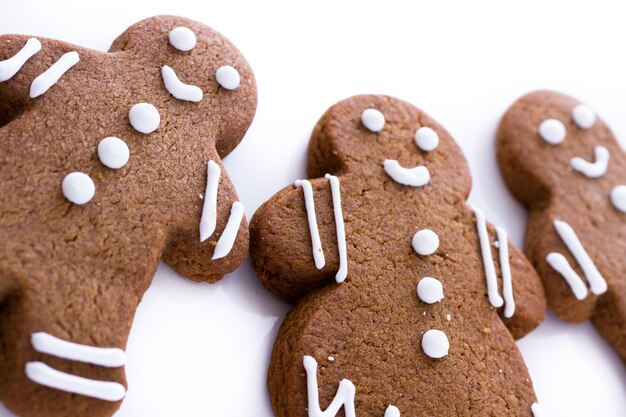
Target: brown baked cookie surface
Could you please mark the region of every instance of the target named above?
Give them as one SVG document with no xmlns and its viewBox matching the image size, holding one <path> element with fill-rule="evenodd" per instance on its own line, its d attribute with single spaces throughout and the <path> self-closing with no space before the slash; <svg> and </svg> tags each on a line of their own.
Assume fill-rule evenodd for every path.
<svg viewBox="0 0 626 417">
<path fill-rule="evenodd" d="M 308 156 L 308 181 L 299 181 L 277 193 L 256 212 L 250 225 L 253 266 L 269 290 L 296 303 L 279 330 L 269 369 L 268 384 L 273 407 L 277 417 L 368 416 L 529 416 L 536 399 L 527 369 L 514 340 L 528 333 L 544 319 L 546 303 L 540 280 L 525 257 L 507 241 L 504 230 L 487 226 L 480 210 L 473 211 L 465 202 L 471 187 L 471 177 L 462 152 L 445 129 L 423 112 L 405 102 L 386 96 L 363 95 L 349 98 L 329 108 L 313 130 Z"/>
<path fill-rule="evenodd" d="M 626 360 L 626 219 L 626 155 L 605 123 L 597 117 L 590 107 L 571 97 L 553 91 L 537 91 L 524 96 L 514 103 L 504 115 L 498 131 L 497 150 L 500 166 L 506 182 L 515 196 L 530 209 L 530 215 L 526 233 L 526 252 L 542 279 L 550 306 L 559 317 L 567 321 L 578 322 L 591 318 L 600 332 L 624 360 Z"/>
<path fill-rule="evenodd" d="M 163 16 L 147 19 L 130 27 L 114 42 L 108 54 L 53 40 L 17 35 L 0 36 L 0 277 L 0 399 L 13 411 L 23 417 L 108 416 L 116 412 L 125 393 L 124 350 L 134 314 L 161 258 L 186 278 L 213 283 L 238 266 L 245 259 L 249 238 L 243 209 L 220 160 L 238 144 L 250 124 L 256 108 L 256 86 L 251 68 L 235 47 L 218 32 L 185 18 Z"/>
</svg>

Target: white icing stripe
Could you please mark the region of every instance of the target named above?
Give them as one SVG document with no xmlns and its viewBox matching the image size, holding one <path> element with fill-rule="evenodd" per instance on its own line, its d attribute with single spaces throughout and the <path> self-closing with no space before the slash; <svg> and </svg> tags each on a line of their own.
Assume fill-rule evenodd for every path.
<svg viewBox="0 0 626 417">
<path fill-rule="evenodd" d="M 499 258 L 503 284 L 503 295 L 505 302 L 504 316 L 507 318 L 511 318 L 515 312 L 515 304 L 513 292 L 511 269 L 510 268 L 508 245 L 508 237 L 505 229 L 501 227 L 496 227 L 496 231 L 499 244 Z"/>
<path fill-rule="evenodd" d="M 336 275 L 336 282 L 340 283 L 344 282 L 347 276 L 348 269 L 345 226 L 344 221 L 341 204 L 341 199 L 340 182 L 337 177 L 329 174 L 324 175 L 330 182 L 332 196 L 337 238 L 339 258 L 339 269 Z"/>
<path fill-rule="evenodd" d="M 570 287 L 575 297 L 579 300 L 583 300 L 588 294 L 587 288 L 582 279 L 573 269 L 565 257 L 561 253 L 552 252 L 545 258 L 549 265 L 563 277 Z"/>
<path fill-rule="evenodd" d="M 30 89 L 30 97 L 35 98 L 47 92 L 66 72 L 80 61 L 79 55 L 75 50 L 64 54 L 50 67 L 32 81 Z"/>
<path fill-rule="evenodd" d="M 295 185 L 302 188 L 304 197 L 312 245 L 314 262 L 317 269 L 322 269 L 325 264 L 325 259 L 321 242 L 316 218 L 314 198 L 311 183 L 307 180 L 296 180 Z"/>
<path fill-rule="evenodd" d="M 0 82 L 6 81 L 12 78 L 23 66 L 31 57 L 41 50 L 41 42 L 35 38 L 29 38 L 22 49 L 10 58 L 0 61 Z"/>
<path fill-rule="evenodd" d="M 602 176 L 607 172 L 610 156 L 609 150 L 602 146 L 596 146 L 594 149 L 595 162 L 590 162 L 582 158 L 578 157 L 573 158 L 569 161 L 572 168 L 589 178 L 598 178 Z"/>
<path fill-rule="evenodd" d="M 317 362 L 312 356 L 304 356 L 303 363 L 307 377 L 308 417 L 335 417 L 343 405 L 345 417 L 356 417 L 354 402 L 356 391 L 354 384 L 349 379 L 344 379 L 340 382 L 334 398 L 326 410 L 322 411 L 319 404 L 319 393 L 317 377 Z"/>
<path fill-rule="evenodd" d="M 429 183 L 430 179 L 429 169 L 424 166 L 418 166 L 409 169 L 401 166 L 397 160 L 386 159 L 383 164 L 384 169 L 388 176 L 398 183 L 402 185 L 417 187 L 423 186 Z"/>
<path fill-rule="evenodd" d="M 200 102 L 203 97 L 203 93 L 201 89 L 194 85 L 190 85 L 182 82 L 171 67 L 164 65 L 162 68 L 162 75 L 165 87 L 169 93 L 178 99 L 193 102 Z"/>
<path fill-rule="evenodd" d="M 219 182 L 221 174 L 221 169 L 219 165 L 210 159 L 207 166 L 207 184 L 204 197 L 204 201 L 200 224 L 200 241 L 203 242 L 211 236 L 215 231 L 217 216 L 217 198 Z"/>
<path fill-rule="evenodd" d="M 44 332 L 39 332 L 31 335 L 31 342 L 34 349 L 39 352 L 55 356 L 60 358 L 113 368 L 124 366 L 126 359 L 126 355 L 123 350 L 116 348 L 102 348 L 78 344 L 62 340 Z"/>
<path fill-rule="evenodd" d="M 30 362 L 26 364 L 25 371 L 28 378 L 34 382 L 45 386 L 63 391 L 82 395 L 106 401 L 120 401 L 125 397 L 126 391 L 124 386 L 118 383 L 114 382 L 99 381 L 72 375 L 56 370 L 41 362 Z"/>
<path fill-rule="evenodd" d="M 478 208 L 473 206 L 471 207 L 475 214 L 477 229 L 479 237 L 484 268 L 486 276 L 488 295 L 489 300 L 492 306 L 498 308 L 503 305 L 504 301 L 498 293 L 496 273 L 487 231 L 487 227 L 483 212 Z"/>
<path fill-rule="evenodd" d="M 227 223 L 216 245 L 212 259 L 213 260 L 223 258 L 229 254 L 234 244 L 244 215 L 244 208 L 242 202 L 234 202 L 231 208 L 231 212 Z"/>
<path fill-rule="evenodd" d="M 602 294 L 607 291 L 607 284 L 604 278 L 600 273 L 581 243 L 572 227 L 568 224 L 559 220 L 554 220 L 554 226 L 557 232 L 567 247 L 582 269 L 589 284 L 592 293 L 597 295 Z"/>
<path fill-rule="evenodd" d="M 400 412 L 398 408 L 392 405 L 389 405 L 385 412 L 384 417 L 399 417 L 401 416 Z"/>
</svg>

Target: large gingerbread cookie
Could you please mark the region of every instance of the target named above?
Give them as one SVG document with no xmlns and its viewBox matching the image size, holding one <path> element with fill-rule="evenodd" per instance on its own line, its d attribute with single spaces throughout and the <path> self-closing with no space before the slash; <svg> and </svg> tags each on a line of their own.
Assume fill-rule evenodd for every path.
<svg viewBox="0 0 626 417">
<path fill-rule="evenodd" d="M 530 215 L 526 235 L 526 252 L 543 280 L 549 304 L 556 314 L 565 320 L 577 322 L 591 318 L 600 332 L 626 362 L 626 233 L 626 155 L 605 123 L 597 117 L 590 107 L 566 95 L 549 91 L 538 91 L 526 95 L 513 104 L 503 117 L 498 132 L 498 158 L 503 175 L 513 194 L 530 209 Z"/>
<path fill-rule="evenodd" d="M 254 267 L 268 290 L 297 303 L 279 330 L 267 378 L 272 402 L 277 417 L 384 416 L 530 416 L 536 399 L 526 367 L 514 340 L 534 329 L 544 318 L 546 303 L 540 281 L 527 259 L 507 241 L 505 229 L 488 226 L 481 211 L 465 204 L 472 182 L 464 156 L 450 135 L 434 120 L 408 103 L 390 97 L 365 95 L 349 98 L 328 109 L 313 131 L 308 156 L 308 180 L 301 180 L 277 193 L 256 212 L 251 223 L 251 248 Z"/>
<path fill-rule="evenodd" d="M 256 105 L 256 87 L 251 69 L 237 49 L 219 33 L 199 23 L 182 18 L 165 16 L 147 19 L 132 26 L 115 41 L 107 54 L 54 40 L 14 35 L 0 36 L 0 232 L 0 399 L 20 416 L 109 416 L 118 408 L 125 393 L 124 350 L 135 311 L 161 258 L 183 276 L 198 281 L 214 282 L 237 267 L 247 254 L 248 234 L 242 207 L 220 160 L 240 142 L 253 117 Z"/>
</svg>

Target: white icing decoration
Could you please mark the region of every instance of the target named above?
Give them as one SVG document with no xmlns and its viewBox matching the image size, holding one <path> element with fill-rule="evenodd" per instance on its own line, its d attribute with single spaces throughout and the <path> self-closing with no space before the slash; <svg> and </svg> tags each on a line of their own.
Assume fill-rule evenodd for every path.
<svg viewBox="0 0 626 417">
<path fill-rule="evenodd" d="M 442 283 L 438 280 L 434 278 L 430 277 L 425 277 L 419 280 L 417 287 L 417 293 L 420 300 L 428 304 L 432 304 L 441 301 L 444 297 L 443 287 Z"/>
<path fill-rule="evenodd" d="M 210 159 L 207 165 L 207 184 L 205 193 L 202 213 L 200 223 L 200 242 L 203 242 L 211 236 L 215 232 L 217 217 L 217 198 L 219 182 L 221 174 L 221 169 L 219 165 Z"/>
<path fill-rule="evenodd" d="M 476 219 L 477 230 L 479 238 L 484 269 L 486 277 L 488 296 L 489 301 L 492 306 L 498 308 L 504 304 L 504 299 L 498 294 L 498 286 L 494 263 L 491 250 L 491 246 L 489 240 L 485 218 L 483 212 L 479 208 L 472 206 Z M 500 246 L 504 246 L 504 243 Z"/>
<path fill-rule="evenodd" d="M 29 38 L 20 51 L 11 57 L 0 62 L 0 82 L 6 81 L 12 78 L 23 66 L 31 57 L 41 50 L 41 42 L 35 38 Z"/>
<path fill-rule="evenodd" d="M 538 133 L 543 140 L 549 144 L 553 145 L 557 145 L 561 143 L 565 140 L 566 134 L 566 129 L 562 122 L 556 119 L 545 119 L 540 125 L 538 129 Z"/>
<path fill-rule="evenodd" d="M 451 321 L 451 316 L 452 315 L 448 314 L 446 316 L 447 321 Z"/>
<path fill-rule="evenodd" d="M 184 83 L 179 79 L 175 72 L 171 67 L 164 65 L 161 71 L 165 87 L 169 93 L 176 98 L 181 100 L 193 102 L 200 102 L 203 97 L 203 91 L 197 86 Z"/>
<path fill-rule="evenodd" d="M 322 247 L 316 218 L 314 198 L 311 183 L 307 180 L 297 180 L 294 185 L 302 188 L 305 202 L 313 252 L 313 256 L 316 268 L 321 270 L 325 264 L 325 259 Z"/>
<path fill-rule="evenodd" d="M 540 405 L 536 402 L 531 405 L 531 410 L 533 414 L 533 417 L 543 417 L 543 411 Z"/>
<path fill-rule="evenodd" d="M 570 160 L 570 164 L 572 168 L 589 178 L 598 178 L 602 176 L 607 172 L 610 156 L 609 150 L 602 146 L 596 146 L 594 149 L 595 162 L 589 162 L 584 159 L 579 157 L 575 157 Z"/>
<path fill-rule="evenodd" d="M 580 128 L 585 130 L 590 128 L 594 125 L 596 118 L 595 112 L 593 110 L 590 106 L 583 104 L 578 104 L 572 111 L 572 118 L 575 124 Z"/>
<path fill-rule="evenodd" d="M 505 304 L 504 315 L 505 318 L 511 318 L 515 312 L 515 302 L 513 292 L 512 278 L 510 266 L 508 246 L 508 237 L 505 229 L 501 227 L 496 227 L 496 231 L 498 242 L 503 242 L 496 247 L 499 249 L 499 257 L 503 286 L 503 296 Z"/>
<path fill-rule="evenodd" d="M 177 27 L 169 32 L 168 38 L 171 45 L 175 48 L 181 51 L 186 52 L 190 51 L 195 47 L 196 43 L 196 36 L 192 30 L 186 27 Z"/>
<path fill-rule="evenodd" d="M 436 233 L 429 229 L 424 229 L 415 233 L 412 239 L 412 244 L 413 248 L 419 255 L 426 256 L 435 253 L 439 246 L 439 238 Z"/>
<path fill-rule="evenodd" d="M 346 236 L 345 227 L 341 204 L 341 199 L 340 182 L 337 177 L 329 174 L 324 175 L 330 182 L 333 203 L 334 215 L 336 226 L 336 232 L 338 245 L 339 261 L 339 269 L 336 275 L 336 282 L 340 283 L 344 282 L 347 276 L 348 268 L 347 259 Z"/>
<path fill-rule="evenodd" d="M 242 202 L 233 202 L 230 215 L 226 225 L 216 245 L 212 259 L 213 260 L 223 258 L 229 254 L 235 242 L 244 214 L 244 208 Z"/>
<path fill-rule="evenodd" d="M 363 111 L 361 115 L 361 121 L 364 126 L 369 130 L 376 133 L 380 131 L 384 128 L 385 122 L 385 118 L 383 114 L 378 110 L 371 108 Z"/>
<path fill-rule="evenodd" d="M 86 204 L 88 202 L 95 196 L 95 185 L 92 179 L 87 174 L 80 172 L 73 172 L 67 175 L 66 175 L 62 182 L 62 191 L 66 199 L 75 204 L 80 205 Z"/>
<path fill-rule="evenodd" d="M 610 196 L 611 201 L 615 208 L 621 212 L 626 214 L 626 185 L 618 185 L 612 189 Z"/>
<path fill-rule="evenodd" d="M 439 139 L 438 135 L 432 128 L 428 127 L 421 127 L 416 131 L 415 136 L 415 141 L 417 146 L 422 150 L 426 152 L 430 152 L 436 149 L 439 143 Z"/>
<path fill-rule="evenodd" d="M 97 147 L 98 156 L 102 164 L 112 169 L 119 169 L 126 165 L 129 159 L 130 153 L 127 144 L 121 139 L 114 137 L 108 137 L 101 140 Z"/>
<path fill-rule="evenodd" d="M 66 72 L 80 61 L 79 54 L 75 51 L 74 51 L 63 54 L 57 61 L 41 74 L 32 81 L 30 89 L 30 97 L 35 98 L 47 92 Z"/>
<path fill-rule="evenodd" d="M 56 370 L 41 362 L 27 362 L 25 370 L 27 377 L 34 382 L 47 387 L 94 398 L 107 401 L 120 401 L 125 397 L 126 391 L 123 385 L 113 382 L 99 381 L 72 375 Z"/>
<path fill-rule="evenodd" d="M 31 342 L 34 349 L 39 352 L 65 359 L 87 363 L 101 366 L 114 368 L 123 366 L 126 361 L 126 355 L 123 350 L 116 348 L 102 348 L 84 345 L 63 340 L 44 332 L 38 332 L 31 335 Z"/>
<path fill-rule="evenodd" d="M 448 355 L 449 349 L 449 341 L 445 333 L 439 330 L 430 329 L 424 334 L 422 338 L 422 347 L 425 353 L 430 357 L 435 359 L 439 359 L 444 357 Z"/>
<path fill-rule="evenodd" d="M 160 114 L 154 105 L 147 103 L 137 103 L 129 110 L 129 117 L 130 123 L 134 129 L 142 133 L 147 134 L 154 132 L 159 127 L 160 121 Z"/>
<path fill-rule="evenodd" d="M 322 411 L 319 402 L 319 391 L 317 377 L 317 369 L 318 363 L 312 356 L 304 356 L 303 363 L 306 372 L 307 378 L 308 412 L 308 417 L 335 417 L 343 405 L 345 417 L 356 417 L 354 402 L 356 391 L 354 384 L 349 379 L 343 379 L 340 383 L 335 395 L 332 401 L 326 410 Z"/>
<path fill-rule="evenodd" d="M 597 295 L 602 294 L 607 291 L 607 284 L 604 278 L 600 273 L 581 243 L 574 230 L 569 224 L 559 220 L 554 220 L 554 226 L 557 232 L 583 271 L 588 282 L 592 293 Z"/>
<path fill-rule="evenodd" d="M 429 183 L 430 179 L 430 174 L 428 168 L 424 166 L 417 166 L 413 168 L 405 168 L 401 166 L 397 160 L 386 159 L 383 164 L 384 170 L 390 178 L 391 177 L 396 183 L 407 186 L 420 187 Z"/>
<path fill-rule="evenodd" d="M 398 408 L 392 405 L 390 405 L 386 410 L 384 416 L 385 417 L 399 417 L 401 416 L 400 412 Z"/>
<path fill-rule="evenodd" d="M 578 300 L 582 300 L 588 296 L 588 290 L 581 277 L 576 273 L 567 260 L 564 255 L 554 252 L 547 254 L 546 260 L 550 266 L 562 276 L 570 287 L 574 295 Z"/>
<path fill-rule="evenodd" d="M 218 69 L 215 74 L 216 79 L 220 86 L 228 90 L 233 90 L 237 88 L 240 84 L 240 74 L 234 67 L 226 65 L 228 66 L 223 66 Z"/>
</svg>

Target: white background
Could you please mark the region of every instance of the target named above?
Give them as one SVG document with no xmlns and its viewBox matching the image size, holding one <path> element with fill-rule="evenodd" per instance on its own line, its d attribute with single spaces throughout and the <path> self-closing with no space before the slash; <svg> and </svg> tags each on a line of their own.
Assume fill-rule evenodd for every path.
<svg viewBox="0 0 626 417">
<path fill-rule="evenodd" d="M 103 51 L 130 23 L 155 14 L 177 14 L 198 20 L 224 33 L 240 48 L 255 70 L 259 89 L 259 107 L 254 123 L 243 142 L 225 161 L 249 217 L 271 194 L 305 174 L 305 150 L 311 128 L 325 109 L 336 101 L 358 93 L 382 93 L 398 96 L 424 109 L 445 126 L 462 146 L 470 163 L 475 184 L 470 199 L 482 207 L 491 221 L 506 227 L 514 243 L 521 245 L 527 214 L 505 189 L 494 158 L 494 134 L 500 115 L 517 96 L 537 88 L 551 88 L 570 93 L 591 104 L 626 144 L 626 28 L 620 3 L 559 1 L 489 2 L 485 1 L 409 3 L 354 1 L 349 2 L 273 3 L 266 1 L 243 2 L 135 1 L 1 1 L 0 33 L 25 33 L 57 38 Z M 275 333 L 288 307 L 265 291 L 247 263 L 216 285 L 192 284 L 162 265 L 138 312 L 128 346 L 129 393 L 117 417 L 210 417 L 272 417 L 265 387 L 265 373 Z M 567 325 L 550 316 L 540 328 L 519 343 L 534 380 L 537 394 L 547 416 L 626 416 L 626 368 L 589 324 Z M 11 416 L 0 404 L 0 417 Z"/>
</svg>

